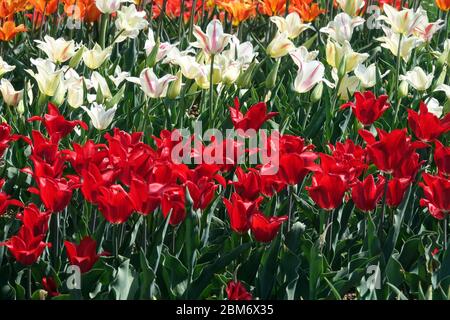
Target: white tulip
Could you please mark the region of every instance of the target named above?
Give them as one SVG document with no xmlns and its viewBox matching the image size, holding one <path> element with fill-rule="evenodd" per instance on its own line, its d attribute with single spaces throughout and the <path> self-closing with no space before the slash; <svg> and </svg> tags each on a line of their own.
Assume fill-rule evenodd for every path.
<svg viewBox="0 0 450 320">
<path fill-rule="evenodd" d="M 110 14 L 116 12 L 120 7 L 122 3 L 129 2 L 128 0 L 95 0 L 95 4 L 99 11 L 105 14 Z"/>
<path fill-rule="evenodd" d="M 222 55 L 227 57 L 231 61 L 237 61 L 241 66 L 243 70 L 246 70 L 257 54 L 254 50 L 252 43 L 248 41 L 241 43 L 236 36 L 232 36 L 230 43 L 230 48 L 223 51 Z"/>
<path fill-rule="evenodd" d="M 420 67 L 417 66 L 410 71 L 409 71 L 404 75 L 400 75 L 400 80 L 404 80 L 417 90 L 420 91 L 425 91 L 431 86 L 434 76 L 433 72 L 429 74 L 425 73 L 425 71 Z"/>
<path fill-rule="evenodd" d="M 365 21 L 364 19 L 358 16 L 354 17 L 349 16 L 346 12 L 340 13 L 335 17 L 333 21 L 329 22 L 327 26 L 320 29 L 320 32 L 326 33 L 333 39 L 338 42 L 342 44 L 346 41 L 350 41 L 352 37 L 354 29 L 358 26 L 363 24 Z"/>
<path fill-rule="evenodd" d="M 299 68 L 294 83 L 294 89 L 296 92 L 303 93 L 310 91 L 315 85 L 323 81 L 325 68 L 321 62 L 317 61 L 300 61 Z"/>
<path fill-rule="evenodd" d="M 23 90 L 16 91 L 10 81 L 6 79 L 1 79 L 0 84 L 0 91 L 2 95 L 5 104 L 9 106 L 16 107 L 22 99 L 23 97 Z"/>
<path fill-rule="evenodd" d="M 380 16 L 378 19 L 384 21 L 389 24 L 393 32 L 407 36 L 411 35 L 415 28 L 421 24 L 426 17 L 426 14 L 421 8 L 416 11 L 412 9 L 405 8 L 400 11 L 393 7 L 388 4 L 383 4 L 383 10 L 385 15 Z"/>
<path fill-rule="evenodd" d="M 353 51 L 349 42 L 345 41 L 342 45 L 328 39 L 326 47 L 326 58 L 329 65 L 335 68 L 339 68 L 341 64 L 345 62 L 345 73 L 351 72 L 360 64 L 366 60 L 370 55 L 366 53 L 361 54 Z"/>
<path fill-rule="evenodd" d="M 306 62 L 315 60 L 318 55 L 318 51 L 314 51 L 308 52 L 308 51 L 304 46 L 300 46 L 302 47 L 297 48 L 290 52 L 289 53 L 292 59 L 297 66 L 300 67 L 301 62 Z"/>
<path fill-rule="evenodd" d="M 63 70 L 56 70 L 56 65 L 49 60 L 44 60 L 39 58 L 37 59 L 30 59 L 31 63 L 35 65 L 37 69 L 37 73 L 31 70 L 26 70 L 36 81 L 38 85 L 39 89 L 41 93 L 47 96 L 52 97 L 57 93 L 58 88 L 62 82 L 62 78 Z"/>
<path fill-rule="evenodd" d="M 84 106 L 80 107 L 86 111 L 92 122 L 92 125 L 98 130 L 103 130 L 107 129 L 112 122 L 114 118 L 117 107 L 115 106 L 111 108 L 106 109 L 104 105 L 98 104 L 94 101 L 89 109 Z"/>
<path fill-rule="evenodd" d="M 110 56 L 112 51 L 112 47 L 108 47 L 104 49 L 101 48 L 99 44 L 96 43 L 92 49 L 84 49 L 82 57 L 84 62 L 87 67 L 93 70 L 98 69 L 106 60 Z"/>
<path fill-rule="evenodd" d="M 274 16 L 269 19 L 277 26 L 279 33 L 287 32 L 287 34 L 290 39 L 294 39 L 298 37 L 302 32 L 312 27 L 310 23 L 304 24 L 301 19 L 299 14 L 297 12 L 293 12 L 284 17 L 278 16 Z"/>
<path fill-rule="evenodd" d="M 162 77 L 157 79 L 157 77 L 151 68 L 145 68 L 141 73 L 139 79 L 139 83 L 143 92 L 151 98 L 158 98 L 165 97 L 166 95 L 169 83 L 176 80 L 177 77 L 169 74 Z M 133 81 L 133 79 L 130 80 Z"/>
<path fill-rule="evenodd" d="M 137 11 L 135 5 L 133 4 L 127 7 L 122 7 L 121 10 L 117 11 L 117 18 L 115 22 L 116 27 L 118 36 L 117 37 L 116 42 L 121 42 L 128 38 L 132 39 L 136 38 L 141 30 L 147 27 L 148 22 L 145 18 L 145 11 Z"/>
<path fill-rule="evenodd" d="M 399 53 L 401 58 L 406 62 L 408 61 L 411 55 L 412 50 L 418 46 L 422 42 L 418 37 L 412 36 L 407 37 L 403 36 L 400 41 L 400 35 L 396 33 L 393 33 L 389 28 L 383 27 L 384 33 L 385 31 L 386 36 L 375 39 L 382 42 L 381 46 L 389 50 L 395 57 Z M 399 41 L 400 43 L 400 53 L 398 49 L 399 45 Z"/>
<path fill-rule="evenodd" d="M 67 89 L 67 101 L 70 106 L 74 108 L 78 108 L 83 104 L 84 100 L 84 87 L 83 78 L 79 76 L 77 72 L 73 69 L 69 69 L 65 75 L 65 86 Z"/>
<path fill-rule="evenodd" d="M 55 39 L 52 37 L 47 35 L 44 37 L 44 41 L 38 40 L 34 41 L 39 44 L 36 46 L 43 51 L 53 63 L 62 63 L 68 60 L 74 56 L 76 52 L 76 46 L 74 40 L 67 41 L 62 38 Z"/>
<path fill-rule="evenodd" d="M 335 0 L 343 11 L 351 16 L 356 16 L 359 12 L 364 6 L 366 1 L 362 0 Z"/>
<path fill-rule="evenodd" d="M 176 46 L 168 42 L 164 42 L 159 44 L 158 50 L 156 56 L 156 62 L 158 62 L 164 59 L 167 55 L 169 51 L 173 49 Z M 156 43 L 153 30 L 149 29 L 148 33 L 148 37 L 145 43 L 144 48 L 148 57 L 156 45 Z"/>
<path fill-rule="evenodd" d="M 223 28 L 221 23 L 218 19 L 213 19 L 208 25 L 205 34 L 199 26 L 195 25 L 193 33 L 198 42 L 192 43 L 192 46 L 202 49 L 206 54 L 211 55 L 215 55 L 222 52 L 229 42 L 231 35 L 223 32 Z"/>
<path fill-rule="evenodd" d="M 278 32 L 274 38 L 269 44 L 266 50 L 267 54 L 273 58 L 278 58 L 282 57 L 286 55 L 291 51 L 295 49 L 295 47 L 291 40 L 289 40 L 287 32 L 284 32 L 280 33 Z"/>
</svg>

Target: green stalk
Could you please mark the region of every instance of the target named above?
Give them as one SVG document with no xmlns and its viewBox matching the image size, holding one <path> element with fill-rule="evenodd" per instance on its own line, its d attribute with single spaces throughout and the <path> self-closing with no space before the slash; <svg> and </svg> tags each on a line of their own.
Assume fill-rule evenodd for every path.
<svg viewBox="0 0 450 320">
<path fill-rule="evenodd" d="M 108 25 L 108 17 L 106 14 L 102 14 L 101 16 L 100 27 L 100 47 L 101 45 L 102 49 L 105 49 L 106 45 L 106 33 Z"/>
<path fill-rule="evenodd" d="M 445 252 L 447 250 L 448 242 L 448 216 L 449 214 L 447 213 L 444 220 L 444 248 Z"/>
<path fill-rule="evenodd" d="M 210 108 L 209 113 L 210 116 L 209 123 L 211 123 L 213 117 L 214 101 L 214 94 L 213 90 L 214 90 L 213 80 L 214 62 L 215 55 L 213 54 L 211 54 L 210 73 L 210 85 L 209 92 L 210 96 L 209 107 Z"/>
<path fill-rule="evenodd" d="M 400 54 L 401 50 L 401 43 L 403 38 L 403 34 L 400 34 L 398 46 L 397 55 L 397 62 L 395 78 L 395 85 L 394 89 L 395 94 L 393 98 L 395 99 L 397 105 L 396 106 L 394 120 L 393 126 L 394 128 L 397 122 L 398 114 L 398 113 L 400 106 L 400 100 L 398 96 L 399 92 L 399 79 L 401 62 L 401 58 Z"/>
<path fill-rule="evenodd" d="M 32 272 L 31 267 L 32 266 L 28 267 L 28 275 L 27 292 L 27 296 L 28 300 L 31 300 L 32 294 Z"/>
</svg>

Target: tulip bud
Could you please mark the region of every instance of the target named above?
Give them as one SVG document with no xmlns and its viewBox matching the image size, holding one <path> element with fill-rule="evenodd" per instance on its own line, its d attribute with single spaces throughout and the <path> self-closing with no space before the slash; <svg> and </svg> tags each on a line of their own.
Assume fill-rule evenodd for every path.
<svg viewBox="0 0 450 320">
<path fill-rule="evenodd" d="M 146 64 L 148 68 L 152 68 L 156 63 L 156 60 L 160 44 L 159 39 L 156 42 L 156 43 L 152 49 L 146 60 Z"/>
<path fill-rule="evenodd" d="M 277 78 L 278 71 L 280 63 L 280 59 L 277 59 L 275 64 L 272 68 L 267 78 L 266 77 L 265 85 L 267 89 L 271 89 L 275 86 Z"/>
<path fill-rule="evenodd" d="M 171 83 L 170 84 L 167 93 L 167 97 L 170 99 L 174 99 L 180 95 L 182 84 L 182 75 L 181 70 L 179 70 L 176 75 L 177 79 Z"/>
<path fill-rule="evenodd" d="M 312 92 L 310 97 L 310 101 L 314 103 L 315 102 L 319 101 L 321 99 L 323 92 L 323 82 L 320 82 L 320 83 L 316 85 Z"/>
<path fill-rule="evenodd" d="M 346 59 L 344 56 L 339 65 L 338 72 L 338 78 L 341 79 L 346 75 Z M 338 61 L 337 59 L 336 61 Z"/>
<path fill-rule="evenodd" d="M 251 85 L 253 77 L 253 74 L 256 68 L 257 64 L 254 60 L 250 65 L 245 72 L 241 73 L 236 82 L 236 85 L 240 88 L 249 88 Z"/>
<path fill-rule="evenodd" d="M 84 53 L 85 47 L 83 46 L 81 47 L 80 47 L 74 56 L 70 59 L 69 63 L 69 67 L 73 68 L 74 69 L 77 67 L 81 60 L 83 56 L 83 51 Z"/>
<path fill-rule="evenodd" d="M 438 86 L 444 83 L 447 73 L 447 66 L 444 66 L 439 76 L 436 81 L 435 86 Z"/>
<path fill-rule="evenodd" d="M 399 86 L 399 90 L 398 93 L 399 98 L 407 97 L 408 93 L 409 86 L 407 81 L 402 81 Z"/>
</svg>

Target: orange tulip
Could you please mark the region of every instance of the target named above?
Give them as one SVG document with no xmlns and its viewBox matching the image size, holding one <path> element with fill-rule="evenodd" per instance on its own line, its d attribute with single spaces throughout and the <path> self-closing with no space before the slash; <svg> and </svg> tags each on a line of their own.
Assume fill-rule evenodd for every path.
<svg viewBox="0 0 450 320">
<path fill-rule="evenodd" d="M 283 14 L 285 11 L 286 0 L 260 0 L 259 5 L 259 12 L 266 15 L 270 16 L 279 15 Z"/>
<path fill-rule="evenodd" d="M 325 12 L 325 10 L 321 9 L 317 3 L 312 3 L 312 0 L 293 0 L 292 2 L 292 6 L 289 7 L 289 12 L 296 12 L 300 15 L 301 19 L 305 22 L 309 22 L 313 21 L 321 14 Z"/>
<path fill-rule="evenodd" d="M 52 14 L 56 12 L 58 7 L 59 1 L 60 0 L 29 0 L 29 2 L 35 9 L 38 13 L 44 14 L 47 16 Z"/>
<path fill-rule="evenodd" d="M 2 0 L 4 1 L 0 1 L 0 18 L 3 19 L 11 18 L 14 14 L 15 13 L 20 12 L 25 10 L 27 6 L 27 1 L 25 0 Z"/>
<path fill-rule="evenodd" d="M 237 26 L 240 23 L 255 15 L 255 5 L 252 1 L 244 0 L 231 0 L 233 1 L 226 0 L 221 1 L 217 1 L 218 5 L 222 7 L 231 17 L 233 26 Z"/>
<path fill-rule="evenodd" d="M 24 32 L 28 29 L 22 24 L 16 27 L 15 22 L 13 21 L 6 21 L 6 23 L 5 21 L 0 29 L 0 41 L 9 41 L 15 37 L 18 33 Z"/>
<path fill-rule="evenodd" d="M 450 0 L 436 0 L 436 4 L 439 9 L 443 11 L 449 11 L 450 9 Z"/>
</svg>

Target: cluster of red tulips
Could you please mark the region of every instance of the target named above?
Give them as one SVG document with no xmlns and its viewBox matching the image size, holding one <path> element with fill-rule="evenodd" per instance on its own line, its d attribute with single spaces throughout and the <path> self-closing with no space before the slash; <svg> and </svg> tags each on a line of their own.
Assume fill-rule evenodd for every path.
<svg viewBox="0 0 450 320">
<path fill-rule="evenodd" d="M 443 219 L 450 209 L 450 148 L 438 141 L 440 135 L 450 130 L 450 118 L 448 114 L 442 121 L 428 111 L 426 105 L 422 102 L 419 113 L 409 109 L 408 122 L 415 139 L 408 134 L 407 129 L 396 129 L 390 132 L 376 129 L 377 135 L 363 128 L 358 133 L 365 143 L 364 147 L 349 139 L 329 146 L 330 153 L 313 152 L 314 146 L 306 144 L 301 137 L 282 134 L 279 139 L 279 170 L 274 174 L 264 174 L 271 163 L 245 169 L 237 164 L 237 158 L 225 161 L 220 164 L 199 164 L 192 167 L 172 160 L 171 154 L 178 141 L 171 140 L 172 132 L 165 130 L 157 137 L 153 137 L 155 148 L 142 142 L 143 132 L 129 133 L 117 129 L 104 135 L 105 143 L 97 143 L 89 139 L 83 144 L 72 143 L 72 149 L 60 150 L 60 144 L 77 126 L 89 130 L 84 121 L 68 121 L 53 104 L 48 104 L 48 113 L 41 117 L 32 117 L 29 121 L 41 121 L 46 130 L 46 135 L 34 129 L 30 137 L 19 136 L 11 133 L 11 128 L 4 122 L 0 127 L 0 155 L 14 142 L 21 138 L 30 145 L 32 167 L 21 169 L 33 177 L 36 185 L 28 190 L 39 196 L 46 212 L 34 203 L 24 204 L 1 192 L 0 214 L 4 214 L 9 206 L 23 207 L 23 211 L 16 216 L 22 223 L 20 231 L 4 243 L 17 261 L 26 266 L 34 264 L 48 245 L 45 241 L 51 216 L 62 212 L 70 203 L 74 190 L 79 189 L 87 202 L 96 206 L 106 221 L 114 225 L 125 223 L 133 213 L 149 216 L 158 208 L 173 226 L 183 223 L 190 203 L 193 210 L 206 210 L 220 189 L 226 190 L 228 186 L 232 188 L 231 196 L 223 198 L 232 230 L 240 234 L 250 231 L 257 242 L 270 242 L 288 219 L 288 215 L 265 216 L 260 208 L 264 200 L 293 185 L 302 185 L 311 172 L 311 184 L 305 187 L 312 200 L 323 210 L 335 210 L 350 196 L 356 207 L 365 212 L 373 211 L 381 201 L 391 207 L 399 206 L 409 186 L 420 179 L 424 195 L 419 204 L 426 206 L 433 217 Z M 377 120 L 389 106 L 386 96 L 375 97 L 372 92 L 356 93 L 356 100 L 342 107 L 351 107 L 358 121 L 367 128 Z M 79 266 L 82 272 L 88 272 L 99 258 L 96 241 L 86 236 L 79 245 L 64 241 L 70 264 Z M 236 129 L 259 129 L 267 119 L 274 117 L 277 113 L 268 113 L 264 103 L 259 103 L 249 108 L 246 114 L 241 114 L 237 100 L 235 107 L 230 109 L 232 121 Z M 432 147 L 437 172 L 431 173 L 422 172 L 427 160 L 421 160 L 420 151 Z M 244 291 L 244 297 L 249 297 L 239 283 L 232 282 L 226 292 L 239 296 Z M 191 149 L 191 157 L 197 157 L 217 142 L 209 144 Z M 45 286 L 54 294 L 52 279 L 45 279 Z M 267 145 L 271 145 L 269 136 Z"/>
</svg>

